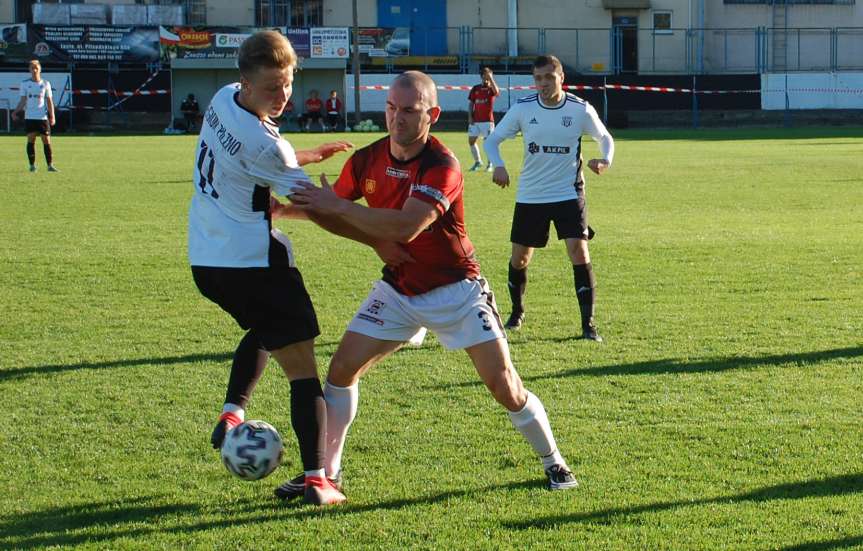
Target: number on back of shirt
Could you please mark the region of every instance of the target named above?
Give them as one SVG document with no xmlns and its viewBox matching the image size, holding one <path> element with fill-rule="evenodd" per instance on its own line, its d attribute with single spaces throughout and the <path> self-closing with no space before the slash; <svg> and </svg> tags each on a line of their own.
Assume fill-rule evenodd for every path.
<svg viewBox="0 0 863 551">
<path fill-rule="evenodd" d="M 199 179 L 198 184 L 203 193 L 209 193 L 214 199 L 218 199 L 219 195 L 213 185 L 213 180 L 215 165 L 215 159 L 213 154 L 205 142 L 201 141 L 200 147 L 201 147 L 197 163 L 197 167 Z"/>
</svg>

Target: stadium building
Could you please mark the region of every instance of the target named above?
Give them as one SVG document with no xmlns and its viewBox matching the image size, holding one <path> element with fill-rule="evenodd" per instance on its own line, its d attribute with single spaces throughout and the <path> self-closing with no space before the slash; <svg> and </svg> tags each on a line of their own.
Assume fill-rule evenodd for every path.
<svg viewBox="0 0 863 551">
<path fill-rule="evenodd" d="M 0 0 L 0 109 L 8 109 L 15 81 L 26 78 L 24 62 L 31 57 L 40 58 L 72 123 L 117 125 L 134 118 L 133 113 L 166 113 L 160 124 L 180 118 L 179 105 L 188 93 L 194 93 L 204 105 L 220 85 L 235 78 L 235 52 L 243 37 L 258 28 L 279 28 L 290 37 L 304 61 L 295 86 L 294 104 L 299 107 L 313 89 L 323 97 L 334 88 L 345 101 L 348 113 L 355 109 L 351 52 L 356 24 L 361 78 L 360 108 L 369 114 L 382 110 L 381 93 L 368 88 L 387 83 L 391 73 L 414 67 L 436 74 L 436 82 L 454 89 L 441 95 L 445 111 L 463 111 L 467 105 L 460 88 L 475 83 L 479 67 L 491 65 L 508 89 L 529 85 L 530 61 L 540 53 L 555 53 L 567 66 L 568 83 L 586 86 L 582 91 L 613 124 L 626 124 L 633 112 L 716 110 L 863 109 L 863 68 L 863 9 L 853 0 L 581 0 L 562 3 L 555 0 L 481 0 L 470 2 L 435 0 L 339 0 L 258 0 L 106 1 L 80 3 Z M 651 93 L 626 88 L 640 85 L 674 90 Z M 504 109 L 514 100 L 507 89 L 500 105 Z"/>
</svg>

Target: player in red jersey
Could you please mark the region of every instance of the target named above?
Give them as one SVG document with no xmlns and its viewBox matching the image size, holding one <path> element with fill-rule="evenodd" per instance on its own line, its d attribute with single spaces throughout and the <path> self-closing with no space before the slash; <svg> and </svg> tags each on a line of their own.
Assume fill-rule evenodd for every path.
<svg viewBox="0 0 863 551">
<path fill-rule="evenodd" d="M 294 204 L 273 209 L 276 216 L 306 216 L 328 230 L 373 246 L 386 264 L 379 280 L 348 326 L 331 360 L 325 390 L 327 409 L 326 473 L 335 483 L 341 483 L 341 460 L 346 433 L 357 412 L 359 379 L 367 370 L 400 348 L 425 326 L 449 349 L 465 348 L 479 375 L 496 400 L 507 409 L 512 422 L 541 458 L 551 490 L 576 487 L 578 483 L 558 450 L 543 404 L 525 388 L 511 361 L 508 345 L 491 290 L 480 274 L 474 248 L 465 230 L 462 174 L 457 160 L 444 145 L 428 133 L 440 114 L 434 81 L 422 72 L 409 71 L 396 77 L 389 90 L 386 108 L 388 136 L 356 152 L 346 164 L 333 188 L 321 177 L 322 187 L 304 185 L 290 196 Z M 301 475 L 277 488 L 277 496 L 287 499 L 300 495 L 304 480 Z M 353 202 L 363 197 L 369 206 Z"/>
<path fill-rule="evenodd" d="M 325 129 L 322 117 L 323 102 L 319 99 L 317 90 L 313 90 L 310 93 L 310 97 L 305 102 L 304 125 L 304 131 L 309 131 L 311 123 L 315 122 L 321 126 L 321 130 Z"/>
<path fill-rule="evenodd" d="M 470 149 L 475 163 L 469 170 L 473 172 L 482 168 L 482 162 L 480 150 L 477 141 L 480 136 L 484 139 L 488 137 L 494 129 L 494 119 L 493 108 L 495 99 L 500 93 L 498 86 L 494 80 L 492 70 L 486 66 L 481 73 L 482 83 L 473 87 L 469 93 L 468 126 L 468 136 Z M 486 170 L 490 172 L 493 168 L 490 161 Z"/>
</svg>

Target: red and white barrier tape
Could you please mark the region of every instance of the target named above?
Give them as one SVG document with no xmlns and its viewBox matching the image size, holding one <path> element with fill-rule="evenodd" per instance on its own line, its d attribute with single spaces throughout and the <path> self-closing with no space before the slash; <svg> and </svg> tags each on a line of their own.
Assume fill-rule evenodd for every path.
<svg viewBox="0 0 863 551">
<path fill-rule="evenodd" d="M 614 84 L 592 86 L 588 85 L 567 85 L 563 87 L 568 90 L 614 90 L 648 92 L 673 93 L 721 94 L 786 93 L 783 89 L 769 90 L 754 89 L 738 90 L 694 90 L 687 88 L 683 88 Z M 788 88 L 788 93 L 826 93 L 863 94 L 863 89 L 812 88 Z M 462 85 L 438 85 L 436 89 L 446 91 L 454 91 L 471 90 L 474 86 Z M 389 89 L 389 85 L 362 85 L 359 90 L 378 91 L 385 91 Z M 522 85 L 506 87 L 500 87 L 504 90 L 521 91 L 536 90 L 536 86 Z"/>
<path fill-rule="evenodd" d="M 170 90 L 163 89 L 155 90 L 122 91 L 102 89 L 82 89 L 80 90 L 72 90 L 71 92 L 76 95 L 111 95 L 117 97 L 123 97 L 157 95 L 165 95 L 170 94 Z"/>
</svg>

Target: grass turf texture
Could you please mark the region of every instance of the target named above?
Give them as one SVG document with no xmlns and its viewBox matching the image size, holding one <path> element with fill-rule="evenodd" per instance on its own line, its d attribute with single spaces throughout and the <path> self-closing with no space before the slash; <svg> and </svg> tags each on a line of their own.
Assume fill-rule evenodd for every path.
<svg viewBox="0 0 863 551">
<path fill-rule="evenodd" d="M 605 344 L 574 341 L 579 326 L 571 272 L 561 242 L 537 252 L 529 270 L 526 327 L 511 336 L 512 354 L 525 384 L 544 401 L 560 446 L 582 483 L 576 491 L 547 493 L 538 461 L 479 382 L 465 353 L 444 351 L 434 338 L 383 363 L 363 378 L 359 415 L 350 433 L 345 457 L 347 505 L 329 510 L 276 502 L 271 488 L 301 469 L 290 424 L 287 381 L 271 361 L 248 412 L 279 427 L 287 443 L 286 464 L 264 482 L 246 483 L 230 477 L 207 442 L 221 404 L 231 354 L 242 333 L 227 315 L 198 295 L 185 260 L 185 231 L 194 137 L 55 136 L 55 158 L 61 174 L 38 173 L 27 173 L 23 136 L 0 137 L 0 336 L 4 421 L 0 427 L 0 547 L 79 546 L 93 548 L 376 548 L 835 549 L 863 546 L 863 427 L 860 410 L 863 381 L 861 129 L 781 130 L 618 132 L 616 165 L 605 177 L 588 176 L 591 222 L 599 234 L 590 247 L 598 278 L 598 322 Z M 369 250 L 303 223 L 279 223 L 291 236 L 323 329 L 317 350 L 322 374 L 347 321 L 379 273 L 380 263 Z M 509 313 L 506 270 L 514 189 L 497 189 L 487 173 L 465 173 L 468 229 L 504 316 Z M 464 133 L 440 133 L 467 168 L 471 163 Z M 521 141 L 503 146 L 514 178 L 520 165 Z M 290 135 L 298 149 L 318 144 L 323 135 Z M 336 176 L 345 156 L 309 169 Z M 380 135 L 354 134 L 345 136 L 361 146 Z M 586 138 L 586 159 L 597 150 Z"/>
</svg>

